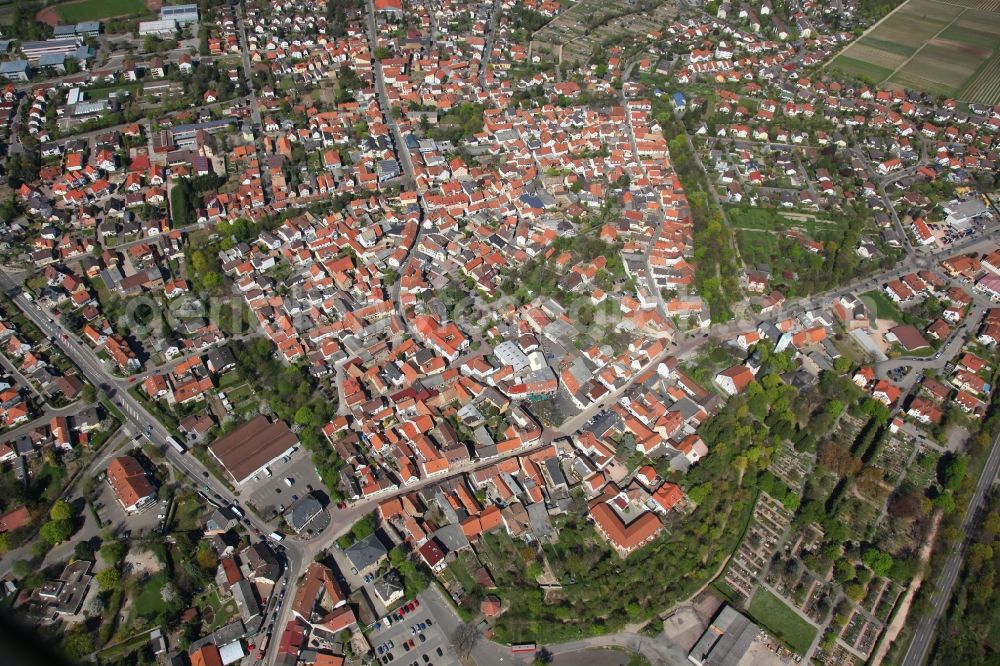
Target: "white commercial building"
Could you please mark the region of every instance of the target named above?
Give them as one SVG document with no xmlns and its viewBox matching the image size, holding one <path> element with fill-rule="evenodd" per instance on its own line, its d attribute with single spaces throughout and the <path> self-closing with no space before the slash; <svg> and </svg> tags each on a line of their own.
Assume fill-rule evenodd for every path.
<svg viewBox="0 0 1000 666">
<path fill-rule="evenodd" d="M 139 22 L 139 35 L 142 36 L 150 35 L 162 37 L 173 37 L 177 31 L 177 22 L 171 18 L 167 20 L 145 21 Z"/>
<path fill-rule="evenodd" d="M 186 4 L 184 5 L 165 5 L 161 7 L 160 14 L 161 20 L 172 20 L 181 25 L 199 21 L 198 4 Z"/>
</svg>

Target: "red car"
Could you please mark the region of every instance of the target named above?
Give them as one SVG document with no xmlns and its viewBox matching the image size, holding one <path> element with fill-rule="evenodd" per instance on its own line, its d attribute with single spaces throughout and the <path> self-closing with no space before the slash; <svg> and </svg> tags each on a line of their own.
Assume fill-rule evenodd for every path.
<svg viewBox="0 0 1000 666">
<path fill-rule="evenodd" d="M 419 607 L 420 603 L 418 599 L 414 599 L 412 603 L 416 609 L 416 607 Z"/>
</svg>

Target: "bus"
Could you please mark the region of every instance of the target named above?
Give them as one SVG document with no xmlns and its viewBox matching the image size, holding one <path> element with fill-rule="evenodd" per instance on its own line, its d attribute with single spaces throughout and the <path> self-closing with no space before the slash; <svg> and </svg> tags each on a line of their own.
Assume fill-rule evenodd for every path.
<svg viewBox="0 0 1000 666">
<path fill-rule="evenodd" d="M 266 651 L 270 636 L 269 634 L 263 636 L 261 641 L 255 646 L 259 650 L 257 654 L 257 659 L 262 660 L 266 655 Z"/>
<path fill-rule="evenodd" d="M 168 436 L 166 442 L 179 453 L 182 454 L 186 452 L 186 448 L 181 444 L 172 436 Z"/>
<path fill-rule="evenodd" d="M 536 650 L 536 643 L 531 643 L 529 644 L 516 644 L 511 646 L 511 652 L 516 654 L 519 653 L 534 653 Z"/>
</svg>

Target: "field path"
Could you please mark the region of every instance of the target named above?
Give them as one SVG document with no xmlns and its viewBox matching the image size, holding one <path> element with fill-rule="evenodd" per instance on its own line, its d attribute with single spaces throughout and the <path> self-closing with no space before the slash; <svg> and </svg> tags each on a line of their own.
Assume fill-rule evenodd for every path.
<svg viewBox="0 0 1000 666">
<path fill-rule="evenodd" d="M 911 605 L 916 594 L 922 584 L 925 572 L 923 568 L 929 560 L 942 515 L 939 511 L 933 517 L 932 524 L 925 541 L 919 552 L 918 558 L 921 568 L 911 582 L 897 607 L 897 611 L 888 626 L 873 654 L 870 663 L 881 664 L 890 647 L 904 627 Z"/>
<path fill-rule="evenodd" d="M 935 40 L 944 32 L 963 16 L 968 10 L 968 8 L 964 8 L 960 13 L 956 15 L 954 19 L 945 26 L 933 36 L 923 42 L 920 47 L 897 67 L 890 75 L 885 78 L 885 81 L 889 81 L 894 76 L 909 62 L 921 52 L 923 48 Z"/>
</svg>

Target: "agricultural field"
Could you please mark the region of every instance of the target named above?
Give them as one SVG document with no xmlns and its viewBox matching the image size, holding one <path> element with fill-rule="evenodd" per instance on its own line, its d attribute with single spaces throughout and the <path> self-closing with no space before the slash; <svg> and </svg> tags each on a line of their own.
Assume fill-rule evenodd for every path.
<svg viewBox="0 0 1000 666">
<path fill-rule="evenodd" d="M 65 23 L 74 23 L 145 13 L 147 9 L 145 0 L 81 0 L 60 4 L 55 8 L 61 21 Z"/>
<path fill-rule="evenodd" d="M 964 101 L 994 104 L 1000 102 L 1000 0 L 909 0 L 837 56 L 830 64 L 833 69 L 877 83 L 888 83 L 945 97 L 955 97 Z"/>
</svg>

